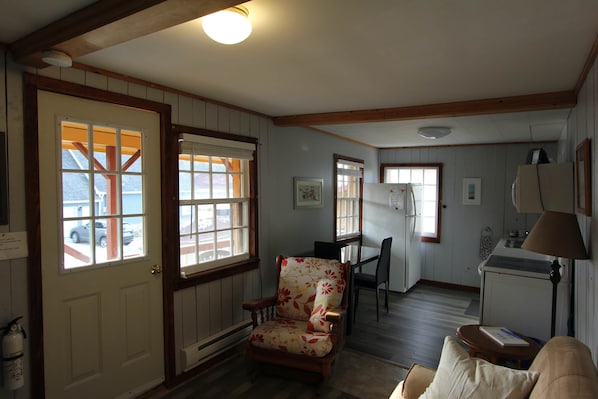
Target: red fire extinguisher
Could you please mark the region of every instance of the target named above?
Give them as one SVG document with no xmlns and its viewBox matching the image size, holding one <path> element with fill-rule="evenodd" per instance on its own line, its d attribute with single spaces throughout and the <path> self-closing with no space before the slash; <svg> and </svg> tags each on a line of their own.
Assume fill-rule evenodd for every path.
<svg viewBox="0 0 598 399">
<path fill-rule="evenodd" d="M 10 322 L 7 326 L 3 327 L 2 344 L 3 383 L 6 389 L 13 390 L 20 388 L 24 385 L 23 362 L 23 341 L 26 337 L 26 333 L 18 321 L 23 317 L 18 317 Z"/>
</svg>

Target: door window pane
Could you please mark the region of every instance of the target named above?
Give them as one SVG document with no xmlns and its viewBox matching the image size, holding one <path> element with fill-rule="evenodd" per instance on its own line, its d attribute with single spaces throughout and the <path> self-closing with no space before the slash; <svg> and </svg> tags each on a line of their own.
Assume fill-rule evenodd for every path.
<svg viewBox="0 0 598 399">
<path fill-rule="evenodd" d="M 64 120 L 60 123 L 61 131 L 61 155 L 62 204 L 63 270 L 109 264 L 114 262 L 145 255 L 143 233 L 145 215 L 143 207 L 143 199 L 144 179 L 141 154 L 142 133 L 89 123 Z"/>
</svg>

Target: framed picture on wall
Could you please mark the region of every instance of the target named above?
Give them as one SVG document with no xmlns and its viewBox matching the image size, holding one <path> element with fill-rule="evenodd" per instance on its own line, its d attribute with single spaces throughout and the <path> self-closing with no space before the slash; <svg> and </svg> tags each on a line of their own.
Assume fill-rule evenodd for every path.
<svg viewBox="0 0 598 399">
<path fill-rule="evenodd" d="M 298 177 L 294 177 L 294 208 L 321 208 L 323 205 L 323 179 L 319 178 Z"/>
<path fill-rule="evenodd" d="M 586 138 L 576 147 L 575 168 L 576 190 L 576 206 L 577 212 L 588 216 L 592 216 L 591 187 L 591 173 L 590 150 L 590 139 Z"/>
<path fill-rule="evenodd" d="M 481 178 L 463 178 L 463 205 L 481 205 Z"/>
</svg>

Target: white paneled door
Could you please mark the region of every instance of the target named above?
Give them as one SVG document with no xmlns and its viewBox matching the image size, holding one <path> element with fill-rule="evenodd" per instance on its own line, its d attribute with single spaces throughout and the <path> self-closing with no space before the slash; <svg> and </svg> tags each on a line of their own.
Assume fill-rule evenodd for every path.
<svg viewBox="0 0 598 399">
<path fill-rule="evenodd" d="M 164 369 L 160 223 L 160 182 L 159 115 L 152 112 L 40 91 L 38 95 L 41 235 L 42 261 L 44 363 L 46 398 L 122 398 L 133 397 L 164 381 Z"/>
</svg>

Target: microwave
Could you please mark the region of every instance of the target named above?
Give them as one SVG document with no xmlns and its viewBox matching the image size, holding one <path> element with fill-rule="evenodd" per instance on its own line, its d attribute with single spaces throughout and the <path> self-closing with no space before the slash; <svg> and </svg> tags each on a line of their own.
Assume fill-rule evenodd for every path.
<svg viewBox="0 0 598 399">
<path fill-rule="evenodd" d="M 541 213 L 546 210 L 569 213 L 575 213 L 574 170 L 573 163 L 543 163 L 539 164 L 533 164 L 519 165 L 516 178 L 512 185 L 512 200 L 515 207 L 519 213 Z"/>
</svg>

